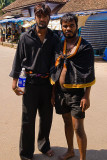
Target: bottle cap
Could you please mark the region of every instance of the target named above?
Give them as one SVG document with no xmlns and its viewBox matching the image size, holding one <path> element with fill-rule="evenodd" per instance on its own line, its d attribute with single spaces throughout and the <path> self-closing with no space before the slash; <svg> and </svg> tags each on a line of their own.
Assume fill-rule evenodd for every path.
<svg viewBox="0 0 107 160">
<path fill-rule="evenodd" d="M 25 68 L 22 68 L 22 71 L 25 71 Z"/>
</svg>

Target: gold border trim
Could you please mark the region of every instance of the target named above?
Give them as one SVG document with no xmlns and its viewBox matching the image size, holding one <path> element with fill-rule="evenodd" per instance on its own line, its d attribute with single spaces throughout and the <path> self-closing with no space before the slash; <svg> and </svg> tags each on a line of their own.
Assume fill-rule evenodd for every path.
<svg viewBox="0 0 107 160">
<path fill-rule="evenodd" d="M 76 49 L 73 54 L 70 55 L 66 58 L 70 58 L 74 56 L 74 54 L 75 56 L 81 43 L 82 38 L 80 36 L 79 38 Z"/>
<path fill-rule="evenodd" d="M 73 54 L 67 56 L 67 58 L 70 58 L 74 56 L 74 54 L 75 56 L 81 43 L 82 38 L 80 36 L 79 38 L 76 49 Z M 66 54 L 66 40 L 64 40 L 63 54 L 64 56 Z M 61 54 L 57 59 L 55 63 L 55 66 L 56 68 L 59 63 L 60 58 L 63 57 Z"/>
<path fill-rule="evenodd" d="M 51 77 L 50 80 L 51 85 L 54 85 L 55 83 L 52 79 Z"/>
<path fill-rule="evenodd" d="M 89 87 L 95 84 L 96 80 L 93 81 L 89 83 L 83 84 L 63 84 L 64 88 L 84 88 Z"/>
</svg>

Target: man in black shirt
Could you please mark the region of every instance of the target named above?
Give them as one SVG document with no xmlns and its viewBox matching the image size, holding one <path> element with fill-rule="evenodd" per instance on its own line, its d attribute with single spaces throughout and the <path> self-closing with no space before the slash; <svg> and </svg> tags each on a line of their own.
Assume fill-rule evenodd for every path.
<svg viewBox="0 0 107 160">
<path fill-rule="evenodd" d="M 49 29 L 47 27 L 50 17 L 51 12 L 50 7 L 41 3 L 36 5 L 34 10 L 35 14 L 35 17 L 37 24 L 36 26 L 27 32 L 23 33 L 20 37 L 16 53 L 13 64 L 12 70 L 10 74 L 11 77 L 13 77 L 12 88 L 16 95 L 23 95 L 22 114 L 22 124 L 20 140 L 20 156 L 22 160 L 31 160 L 33 156 L 34 151 L 35 131 L 35 119 L 37 111 L 38 108 L 38 110 L 40 118 L 40 122 L 38 138 L 38 148 L 40 151 L 48 156 L 52 156 L 53 152 L 50 147 L 49 135 L 51 126 L 52 120 L 53 109 L 51 103 L 51 90 L 52 90 L 49 79 L 50 72 L 51 66 L 53 66 L 52 62 L 54 58 L 55 53 L 60 51 L 59 50 L 59 40 L 57 36 Z M 26 84 L 24 93 L 17 85 L 18 79 L 22 68 L 25 68 L 26 72 Z"/>
</svg>

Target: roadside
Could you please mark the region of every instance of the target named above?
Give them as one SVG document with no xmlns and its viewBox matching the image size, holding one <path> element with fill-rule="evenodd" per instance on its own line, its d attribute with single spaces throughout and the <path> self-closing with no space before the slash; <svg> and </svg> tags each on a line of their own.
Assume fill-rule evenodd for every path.
<svg viewBox="0 0 107 160">
<path fill-rule="evenodd" d="M 11 88 L 12 79 L 8 76 L 11 70 L 13 58 L 15 53 L 15 49 L 13 48 L 5 47 L 1 45 L 0 46 L 0 145 L 0 160 L 20 160 L 19 157 L 19 148 L 18 150 L 20 132 L 21 122 L 21 101 L 22 97 L 19 97 L 15 95 Z M 86 111 L 85 125 L 85 129 L 87 134 L 88 139 L 87 154 L 87 160 L 107 160 L 107 62 L 103 61 L 97 61 L 95 62 L 96 84 L 92 87 L 91 94 L 91 104 L 90 108 Z M 57 115 L 54 110 L 53 123 L 50 136 L 51 142 L 51 144 L 55 152 L 55 156 L 51 158 L 48 158 L 40 153 L 37 148 L 37 142 L 36 144 L 37 139 L 39 122 L 39 119 L 38 114 L 36 120 L 35 147 L 35 151 L 34 160 L 57 160 L 58 155 L 63 154 L 66 150 L 67 147 L 64 132 L 64 125 L 62 120 L 62 116 Z M 79 160 L 79 155 L 78 146 L 76 141 L 76 137 L 74 137 L 74 145 L 75 149 L 76 157 L 72 158 L 72 160 Z"/>
</svg>

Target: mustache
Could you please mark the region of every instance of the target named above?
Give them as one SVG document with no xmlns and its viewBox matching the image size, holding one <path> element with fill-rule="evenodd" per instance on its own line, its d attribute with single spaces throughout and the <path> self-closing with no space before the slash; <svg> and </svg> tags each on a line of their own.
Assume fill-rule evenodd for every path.
<svg viewBox="0 0 107 160">
<path fill-rule="evenodd" d="M 74 33 L 71 31 L 67 31 L 64 33 Z"/>
<path fill-rule="evenodd" d="M 47 23 L 44 21 L 40 21 L 40 23 Z"/>
</svg>

